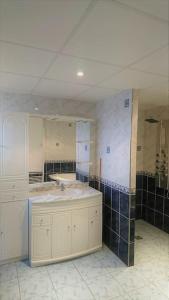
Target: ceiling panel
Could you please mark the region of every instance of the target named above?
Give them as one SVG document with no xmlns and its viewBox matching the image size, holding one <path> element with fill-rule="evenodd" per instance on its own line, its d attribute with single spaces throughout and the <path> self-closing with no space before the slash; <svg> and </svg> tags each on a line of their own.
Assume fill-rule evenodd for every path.
<svg viewBox="0 0 169 300">
<path fill-rule="evenodd" d="M 168 11 L 169 7 L 169 3 L 168 0 L 118 0 L 118 2 L 120 2 L 124 4 L 126 4 L 132 7 L 140 10 L 143 12 L 151 14 L 153 16 L 161 18 L 165 20 L 168 20 L 169 16 L 169 12 Z"/>
<path fill-rule="evenodd" d="M 10 92 L 17 92 L 30 93 L 33 88 L 36 84 L 38 79 L 36 78 L 25 76 L 15 75 L 13 74 L 0 72 L 0 90 L 2 90 Z"/>
<path fill-rule="evenodd" d="M 98 1 L 94 8 L 90 12 L 90 13 L 74 36 L 65 47 L 64 52 L 70 54 L 77 56 L 96 59 L 100 61 L 109 62 L 113 64 L 125 66 L 139 59 L 154 50 L 162 46 L 167 45 L 168 41 L 168 27 L 166 23 L 160 22 L 154 18 L 150 18 L 143 14 L 113 1 Z"/>
<path fill-rule="evenodd" d="M 91 101 L 95 102 L 99 101 L 104 100 L 120 92 L 120 90 L 115 89 L 103 88 L 97 87 L 93 87 L 88 90 L 84 92 L 80 95 L 78 97 L 79 100 L 84 101 Z"/>
<path fill-rule="evenodd" d="M 133 68 L 144 71 L 151 72 L 156 74 L 160 74 L 165 76 L 169 76 L 169 48 L 167 47 L 164 48 L 159 50 L 153 54 L 147 57 L 136 64 L 132 65 L 132 69 Z"/>
<path fill-rule="evenodd" d="M 26 1 L 12 0 L 14 1 L 6 0 L 0 0 L 0 39 L 24 44 L 47 49 L 55 50 L 59 50 L 60 48 L 68 37 L 75 25 L 79 22 L 80 18 L 89 4 L 91 0 L 68 0 L 57 1 L 49 0 L 38 1 L 32 0 Z"/>
<path fill-rule="evenodd" d="M 95 84 L 100 81 L 104 79 L 121 70 L 121 68 L 116 67 L 91 61 L 80 59 L 73 57 L 63 55 L 59 55 L 54 63 L 49 70 L 45 75 L 45 77 L 50 78 L 78 83 L 87 84 Z M 83 77 L 79 77 L 76 75 L 77 71 L 81 71 L 85 72 Z"/>
<path fill-rule="evenodd" d="M 41 76 L 45 71 L 53 59 L 55 55 L 56 54 L 52 53 L 35 49 L 28 47 L 24 47 L 8 43 L 6 43 L 0 42 L 0 71 L 3 71 L 16 73 L 20 73 L 28 75 Z"/>
<path fill-rule="evenodd" d="M 101 84 L 102 86 L 111 88 L 124 89 L 132 88 L 139 89 L 150 87 L 156 85 L 160 82 L 168 80 L 160 76 L 146 73 L 128 69 L 125 70 L 121 72 L 116 75 L 112 76 L 112 78 L 105 81 Z"/>
<path fill-rule="evenodd" d="M 46 79 L 42 79 L 34 91 L 33 94 L 43 96 L 53 97 L 57 98 L 61 98 L 63 99 L 75 97 L 79 94 L 85 90 L 89 88 L 89 86 L 73 84 L 74 83 L 69 83 L 61 81 L 52 80 Z"/>
</svg>

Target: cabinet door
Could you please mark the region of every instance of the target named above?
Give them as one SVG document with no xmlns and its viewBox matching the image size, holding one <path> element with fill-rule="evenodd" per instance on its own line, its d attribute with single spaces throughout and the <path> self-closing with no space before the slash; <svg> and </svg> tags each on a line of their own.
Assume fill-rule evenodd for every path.
<svg viewBox="0 0 169 300">
<path fill-rule="evenodd" d="M 80 209 L 72 211 L 72 254 L 82 252 L 88 249 L 88 209 L 86 208 L 82 209 Z"/>
<path fill-rule="evenodd" d="M 21 201 L 2 203 L 0 204 L 1 218 L 1 240 L 2 246 L 1 259 L 4 259 L 2 260 L 13 258 L 27 256 L 28 254 L 28 203 L 26 199 L 25 201 Z"/>
<path fill-rule="evenodd" d="M 100 246 L 101 246 L 102 242 L 102 229 L 101 222 L 100 218 L 94 217 L 93 219 L 89 220 L 89 248 L 94 248 Z"/>
<path fill-rule="evenodd" d="M 1 175 L 6 177 L 11 176 L 27 176 L 27 135 L 28 119 L 25 114 L 18 114 L 13 113 L 9 114 L 0 114 L 1 132 L 1 154 L 2 158 L 1 171 Z"/>
<path fill-rule="evenodd" d="M 64 213 L 57 213 L 57 214 L 53 216 L 52 231 L 52 257 L 62 257 L 67 256 L 71 254 L 71 214 L 70 212 L 66 212 Z"/>
<path fill-rule="evenodd" d="M 31 259 L 33 260 L 37 259 L 38 260 L 42 260 L 51 258 L 51 230 L 50 226 L 33 226 L 32 229 L 32 255 Z"/>
</svg>

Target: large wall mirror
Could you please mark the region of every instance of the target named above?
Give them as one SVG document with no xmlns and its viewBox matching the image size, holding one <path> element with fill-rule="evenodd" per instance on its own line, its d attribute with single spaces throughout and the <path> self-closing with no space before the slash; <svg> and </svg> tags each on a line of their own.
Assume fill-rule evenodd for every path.
<svg viewBox="0 0 169 300">
<path fill-rule="evenodd" d="M 63 179 L 65 183 L 72 183 L 78 180 L 84 182 L 88 182 L 90 176 L 93 172 L 94 148 L 94 127 L 93 122 L 87 120 L 67 119 L 69 118 L 53 117 L 30 116 L 29 125 L 29 183 L 43 182 L 41 181 L 47 182 L 53 180 L 60 181 Z"/>
</svg>

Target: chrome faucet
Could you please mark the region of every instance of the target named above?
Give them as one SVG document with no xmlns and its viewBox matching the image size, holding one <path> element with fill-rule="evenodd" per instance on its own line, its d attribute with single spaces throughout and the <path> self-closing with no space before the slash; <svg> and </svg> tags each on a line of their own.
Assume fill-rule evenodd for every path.
<svg viewBox="0 0 169 300">
<path fill-rule="evenodd" d="M 61 191 L 64 191 L 65 190 L 65 186 L 64 183 L 61 183 Z"/>
</svg>

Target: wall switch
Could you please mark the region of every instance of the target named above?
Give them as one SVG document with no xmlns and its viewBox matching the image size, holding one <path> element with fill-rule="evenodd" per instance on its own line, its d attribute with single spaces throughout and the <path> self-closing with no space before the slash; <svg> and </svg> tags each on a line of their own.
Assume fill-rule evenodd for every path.
<svg viewBox="0 0 169 300">
<path fill-rule="evenodd" d="M 106 150 L 106 154 L 107 152 L 109 155 L 110 151 L 110 146 L 107 146 Z"/>
</svg>

